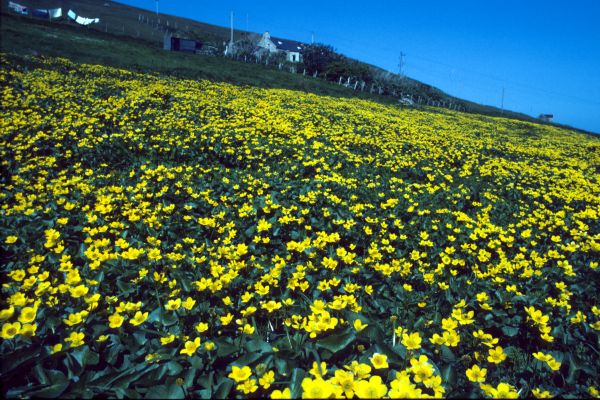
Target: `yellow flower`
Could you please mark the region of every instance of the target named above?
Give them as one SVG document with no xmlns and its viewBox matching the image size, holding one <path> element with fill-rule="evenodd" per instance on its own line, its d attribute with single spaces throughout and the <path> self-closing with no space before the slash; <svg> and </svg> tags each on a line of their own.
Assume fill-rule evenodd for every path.
<svg viewBox="0 0 600 400">
<path fill-rule="evenodd" d="M 325 362 L 323 361 L 319 364 L 315 361 L 313 361 L 312 368 L 308 372 L 316 378 L 320 378 L 324 377 L 327 373 L 327 366 Z"/>
<path fill-rule="evenodd" d="M 518 398 L 519 395 L 515 388 L 505 383 L 501 383 L 495 388 L 491 387 L 489 390 L 489 394 L 492 398 L 496 398 L 509 399 Z"/>
<path fill-rule="evenodd" d="M 231 313 L 226 314 L 228 315 L 222 316 L 220 318 L 221 323 L 224 327 L 225 326 L 232 322 L 233 316 Z"/>
<path fill-rule="evenodd" d="M 197 324 L 196 327 L 197 332 L 202 333 L 208 330 L 209 326 L 208 323 L 201 322 Z"/>
<path fill-rule="evenodd" d="M 414 381 L 418 383 L 419 382 L 423 382 L 428 379 L 432 376 L 434 372 L 433 367 L 428 361 L 428 357 L 424 355 L 420 355 L 419 359 L 413 358 L 409 361 L 411 365 L 410 370 L 414 375 Z"/>
<path fill-rule="evenodd" d="M 271 300 L 261 305 L 261 307 L 271 313 L 281 308 L 282 306 L 283 305 L 279 302 L 276 302 L 272 300 Z"/>
<path fill-rule="evenodd" d="M 371 363 L 375 369 L 381 369 L 388 368 L 389 366 L 387 360 L 387 356 L 383 354 L 375 353 L 370 358 Z"/>
<path fill-rule="evenodd" d="M 418 331 L 410 334 L 406 334 L 406 333 L 402 335 L 402 344 L 404 344 L 408 350 L 415 350 L 421 348 L 421 342 L 422 340 Z"/>
<path fill-rule="evenodd" d="M 5 240 L 6 245 L 7 244 L 11 244 L 15 243 L 18 239 L 18 237 L 16 236 L 7 236 Z"/>
<path fill-rule="evenodd" d="M 561 365 L 562 364 L 554 359 L 552 359 L 547 362 L 547 364 L 551 370 L 556 371 L 560 369 Z"/>
<path fill-rule="evenodd" d="M 33 307 L 24 307 L 21 311 L 18 321 L 24 324 L 29 323 L 35 320 L 37 312 L 37 308 Z"/>
<path fill-rule="evenodd" d="M 246 366 L 242 367 L 242 368 L 235 366 L 232 367 L 232 371 L 228 376 L 228 377 L 239 383 L 245 381 L 251 376 L 252 372 L 250 367 Z"/>
<path fill-rule="evenodd" d="M 181 306 L 181 298 L 180 300 L 179 298 L 174 300 L 172 299 L 168 300 L 166 306 L 164 307 L 168 310 L 176 310 L 180 308 Z"/>
<path fill-rule="evenodd" d="M 62 343 L 59 343 L 51 347 L 51 351 L 53 355 L 54 354 L 61 351 L 63 346 Z"/>
<path fill-rule="evenodd" d="M 387 393 L 387 389 L 386 385 L 382 383 L 381 377 L 377 376 L 372 376 L 369 381 L 364 380 L 358 381 L 355 385 L 355 393 L 358 398 L 381 398 Z"/>
<path fill-rule="evenodd" d="M 83 322 L 82 316 L 80 313 L 77 313 L 73 314 L 69 314 L 68 318 L 63 320 L 68 326 L 71 326 L 79 324 Z"/>
<path fill-rule="evenodd" d="M 466 375 L 471 382 L 485 382 L 486 374 L 487 374 L 487 370 L 486 368 L 480 369 L 480 367 L 476 365 L 474 365 L 469 369 L 468 370 L 467 368 Z"/>
<path fill-rule="evenodd" d="M 417 388 L 415 384 L 411 383 L 410 378 L 406 372 L 400 372 L 396 374 L 396 379 L 390 382 L 390 389 L 388 394 L 390 398 L 417 398 L 421 397 L 421 390 Z"/>
<path fill-rule="evenodd" d="M 71 343 L 70 347 L 73 348 L 78 347 L 84 344 L 84 339 L 85 335 L 84 333 L 72 332 L 69 337 L 65 339 L 65 342 L 69 342 Z"/>
<path fill-rule="evenodd" d="M 547 355 L 542 352 L 537 352 L 532 354 L 534 358 L 535 358 L 542 362 L 546 362 L 552 359 L 553 358 L 551 355 Z"/>
<path fill-rule="evenodd" d="M 17 322 L 13 322 L 15 323 L 7 323 L 3 324 L 1 337 L 4 339 L 11 339 L 21 332 L 21 323 Z"/>
<path fill-rule="evenodd" d="M 249 379 L 242 383 L 237 385 L 236 388 L 237 390 L 242 392 L 245 394 L 249 394 L 254 392 L 259 388 L 256 384 L 256 380 L 254 379 Z"/>
<path fill-rule="evenodd" d="M 498 346 L 494 349 L 489 349 L 489 354 L 487 358 L 488 362 L 499 364 L 500 363 L 506 359 L 506 355 L 503 350 L 502 347 Z"/>
<path fill-rule="evenodd" d="M 272 225 L 267 220 L 263 219 L 262 219 L 258 222 L 257 231 L 260 232 L 267 231 Z"/>
<path fill-rule="evenodd" d="M 135 326 L 137 326 L 141 324 L 146 320 L 148 316 L 148 312 L 146 312 L 142 313 L 141 311 L 137 311 L 133 318 L 131 320 L 130 318 L 130 323 Z"/>
<path fill-rule="evenodd" d="M 180 350 L 180 354 L 185 354 L 189 356 L 193 356 L 194 354 L 200 346 L 201 341 L 200 338 L 195 338 L 194 341 L 186 341 L 184 347 L 184 349 Z"/>
<path fill-rule="evenodd" d="M 0 310 L 0 321 L 4 321 L 10 318 L 14 315 L 14 310 L 15 312 L 14 306 L 11 305 L 9 308 Z"/>
<path fill-rule="evenodd" d="M 353 324 L 356 331 L 359 332 L 366 328 L 369 325 L 367 324 L 363 324 L 361 320 L 359 319 L 355 319 Z"/>
<path fill-rule="evenodd" d="M 544 391 L 538 388 L 536 388 L 532 390 L 532 393 L 534 397 L 539 399 L 552 398 L 553 396 L 550 392 L 546 390 Z"/>
<path fill-rule="evenodd" d="M 113 314 L 108 317 L 109 323 L 109 327 L 112 328 L 120 328 L 124 321 L 124 317 L 118 313 L 114 313 L 116 314 Z"/>
<path fill-rule="evenodd" d="M 335 371 L 334 377 L 331 380 L 332 383 L 340 387 L 344 393 L 347 398 L 352 398 L 354 395 L 355 385 L 354 374 L 340 369 Z"/>
<path fill-rule="evenodd" d="M 105 341 L 109 339 L 109 336 L 107 335 L 102 335 L 100 336 L 95 340 L 100 343 Z"/>
<path fill-rule="evenodd" d="M 213 343 L 215 342 L 205 342 L 204 348 L 208 351 L 214 350 L 213 349 L 217 346 Z"/>
<path fill-rule="evenodd" d="M 175 339 L 175 335 L 168 335 L 170 336 L 162 337 L 160 340 L 162 345 L 166 345 L 172 343 Z"/>
<path fill-rule="evenodd" d="M 334 392 L 334 388 L 332 384 L 320 378 L 313 379 L 309 378 L 304 378 L 301 384 L 302 390 L 303 388 L 302 398 L 309 399 L 322 399 L 329 398 Z"/>
<path fill-rule="evenodd" d="M 286 388 L 282 391 L 278 390 L 274 390 L 271 394 L 271 399 L 291 399 L 291 392 L 289 388 Z"/>
<path fill-rule="evenodd" d="M 275 380 L 275 378 L 274 371 L 268 371 L 259 379 L 259 383 L 264 389 L 268 389 L 270 386 Z"/>
<path fill-rule="evenodd" d="M 84 296 L 88 293 L 89 289 L 89 288 L 84 285 L 80 285 L 69 289 L 70 295 L 74 298 L 78 298 Z"/>
<path fill-rule="evenodd" d="M 243 328 L 238 328 L 245 334 L 246 334 L 250 335 L 254 333 L 255 329 L 252 325 L 246 324 L 245 324 Z"/>
<path fill-rule="evenodd" d="M 37 328 L 37 324 L 23 324 L 20 333 L 23 336 L 28 338 L 34 336 L 36 332 Z"/>
<path fill-rule="evenodd" d="M 182 305 L 185 309 L 190 310 L 192 309 L 196 302 L 197 301 L 191 298 L 192 297 L 187 297 L 187 298 L 182 304 Z"/>
</svg>

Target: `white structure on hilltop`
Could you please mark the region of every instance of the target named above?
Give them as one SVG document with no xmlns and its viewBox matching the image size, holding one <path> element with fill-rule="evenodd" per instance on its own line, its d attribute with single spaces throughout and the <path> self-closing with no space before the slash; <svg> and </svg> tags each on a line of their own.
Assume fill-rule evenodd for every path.
<svg viewBox="0 0 600 400">
<path fill-rule="evenodd" d="M 304 47 L 304 43 L 283 39 L 276 38 L 270 36 L 269 32 L 265 32 L 256 46 L 258 46 L 257 54 L 266 52 L 271 53 L 275 53 L 280 52 L 285 53 L 287 61 L 297 63 L 302 61 L 302 52 Z"/>
</svg>

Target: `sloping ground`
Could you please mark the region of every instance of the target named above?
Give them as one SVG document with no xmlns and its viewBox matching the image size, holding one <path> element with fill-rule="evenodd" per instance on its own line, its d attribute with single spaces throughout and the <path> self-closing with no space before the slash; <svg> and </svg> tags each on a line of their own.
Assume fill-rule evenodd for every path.
<svg viewBox="0 0 600 400">
<path fill-rule="evenodd" d="M 184 30 L 205 40 L 218 44 L 229 39 L 229 28 L 222 27 L 185 18 L 162 14 L 157 17 L 154 12 L 108 0 L 20 0 L 16 3 L 22 4 L 30 8 L 39 8 L 44 9 L 62 7 L 65 18 L 63 22 L 67 23 L 66 18 L 67 11 L 71 9 L 78 15 L 90 18 L 100 18 L 100 22 L 81 29 L 112 33 L 113 34 L 133 37 L 156 44 L 162 45 L 163 33 L 156 28 L 160 18 L 160 26 L 166 26 L 166 21 L 169 21 L 169 27 Z M 0 8 L 4 13 L 9 13 L 8 2 L 3 1 Z M 144 18 L 143 22 L 138 19 L 141 14 Z M 154 2 L 149 2 L 149 6 L 154 6 Z M 238 29 L 237 34 L 241 33 Z"/>
<path fill-rule="evenodd" d="M 387 95 L 379 95 L 351 90 L 321 79 L 310 79 L 294 74 L 286 73 L 250 63 L 235 62 L 223 57 L 202 57 L 178 54 L 163 51 L 163 31 L 156 27 L 157 18 L 153 13 L 118 3 L 93 0 L 74 0 L 56 1 L 28 0 L 22 3 L 32 7 L 50 8 L 62 6 L 65 12 L 70 8 L 87 17 L 94 16 L 101 18 L 101 23 L 83 27 L 67 20 L 55 20 L 51 22 L 25 17 L 16 17 L 14 13 L 8 12 L 6 4 L 2 3 L 1 30 L 1 51 L 16 54 L 39 54 L 66 57 L 76 62 L 88 62 L 120 67 L 141 68 L 146 72 L 153 71 L 191 78 L 200 78 L 265 87 L 279 87 L 303 90 L 314 93 L 347 97 L 369 98 L 386 104 L 397 103 L 398 98 Z M 417 97 L 456 104 L 468 112 L 536 122 L 535 118 L 528 115 L 479 104 L 453 97 L 434 87 L 407 77 L 403 82 L 401 92 Z M 226 28 L 166 15 L 161 15 L 161 27 L 168 19 L 170 27 L 177 26 L 180 33 L 185 26 L 186 36 L 204 41 L 218 47 L 228 40 L 229 34 Z M 375 66 L 363 64 L 369 68 L 385 72 Z M 235 38 L 246 33 L 236 31 Z M 139 22 L 140 15 L 149 23 Z"/>
<path fill-rule="evenodd" d="M 426 395 L 507 397 L 517 395 L 586 396 L 597 392 L 599 355 L 600 309 L 594 294 L 600 290 L 598 262 L 600 188 L 598 139 L 566 130 L 522 122 L 455 113 L 402 110 L 371 102 L 155 76 L 99 66 L 77 65 L 61 59 L 36 59 L 24 70 L 2 57 L 0 75 L 2 94 L 0 151 L 2 156 L 0 236 L 2 240 L 2 360 L 2 385 L 5 395 L 89 397 L 93 395 L 178 397 L 275 396 L 417 397 Z"/>
<path fill-rule="evenodd" d="M 271 88 L 284 88 L 334 96 L 368 98 L 387 103 L 395 102 L 395 99 L 364 93 L 356 93 L 349 89 L 323 80 L 285 72 L 249 63 L 238 62 L 222 57 L 199 56 L 165 51 L 138 39 L 123 37 L 88 30 L 77 27 L 16 18 L 12 16 L 2 15 L 0 19 L 0 47 L 2 51 L 8 53 L 12 62 L 26 65 L 30 62 L 27 57 L 33 55 L 56 57 L 65 57 L 74 62 L 96 64 L 130 69 L 148 73 L 152 72 L 191 79 L 202 79 Z"/>
</svg>

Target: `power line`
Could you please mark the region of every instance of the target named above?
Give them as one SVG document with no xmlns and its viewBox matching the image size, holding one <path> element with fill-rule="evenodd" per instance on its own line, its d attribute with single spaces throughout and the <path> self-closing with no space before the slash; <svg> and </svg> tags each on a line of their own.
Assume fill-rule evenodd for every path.
<svg viewBox="0 0 600 400">
<path fill-rule="evenodd" d="M 406 55 L 402 52 L 400 52 L 399 63 L 398 65 L 399 69 L 399 74 L 402 78 L 404 75 L 403 71 L 404 63 L 404 57 Z"/>
</svg>

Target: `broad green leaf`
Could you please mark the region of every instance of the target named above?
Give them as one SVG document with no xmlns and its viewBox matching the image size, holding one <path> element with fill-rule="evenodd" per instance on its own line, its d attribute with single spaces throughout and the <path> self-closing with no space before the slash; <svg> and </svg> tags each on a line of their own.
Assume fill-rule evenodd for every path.
<svg viewBox="0 0 600 400">
<path fill-rule="evenodd" d="M 320 340 L 316 343 L 316 348 L 323 348 L 328 350 L 335 354 L 336 353 L 342 350 L 352 343 L 356 338 L 354 332 L 349 328 L 344 331 L 338 334 L 332 335 Z"/>
</svg>

